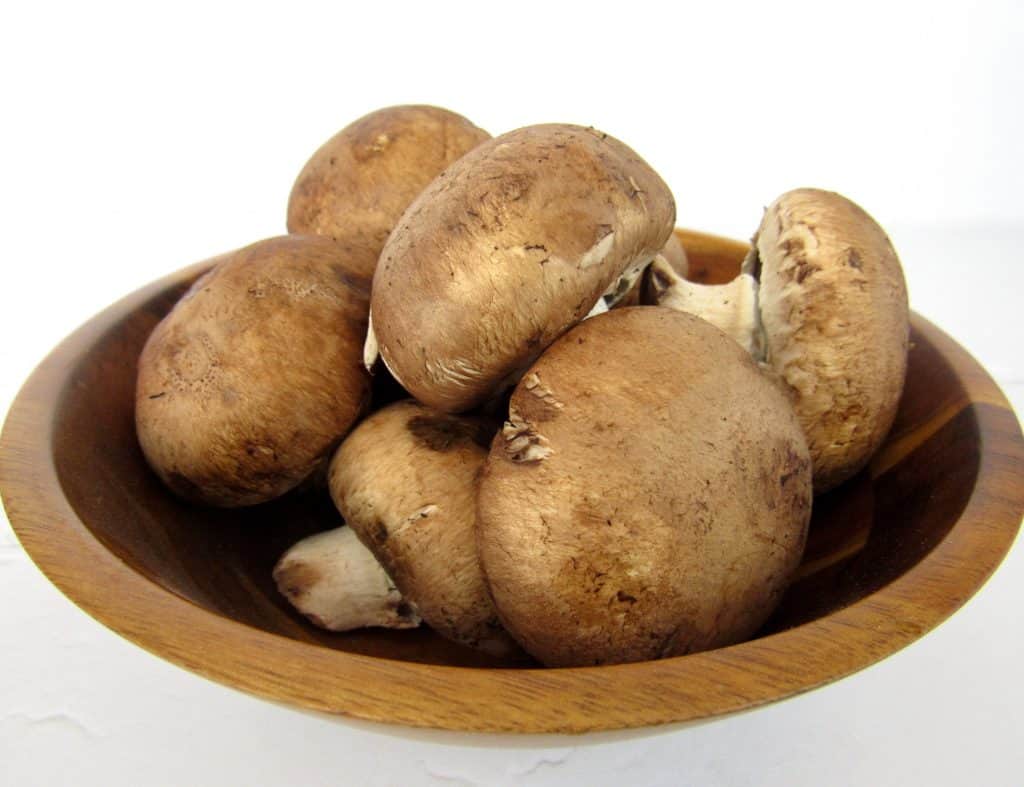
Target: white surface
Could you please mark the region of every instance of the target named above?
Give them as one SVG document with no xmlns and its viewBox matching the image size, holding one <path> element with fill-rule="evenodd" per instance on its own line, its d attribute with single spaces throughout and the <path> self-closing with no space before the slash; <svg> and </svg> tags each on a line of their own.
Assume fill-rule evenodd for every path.
<svg viewBox="0 0 1024 787">
<path fill-rule="evenodd" d="M 889 230 L 905 264 L 913 305 L 963 343 L 992 372 L 1022 412 L 1024 384 L 1018 299 L 1024 287 L 1019 247 L 1024 224 L 1024 111 L 1021 4 L 845 4 L 840 13 L 819 2 L 701 6 L 700 13 L 634 1 L 616 7 L 565 3 L 365 5 L 361 11 L 288 3 L 288 16 L 273 17 L 251 8 L 174 5 L 158 16 L 137 6 L 21 4 L 4 12 L 0 41 L 4 121 L 0 126 L 0 271 L 0 407 L 4 412 L 31 367 L 64 335 L 116 297 L 197 259 L 283 230 L 285 200 L 294 175 L 317 145 L 356 116 L 391 103 L 421 101 L 450 106 L 493 132 L 548 119 L 598 125 L 636 147 L 674 186 L 681 224 L 744 237 L 755 227 L 761 206 L 792 185 L 817 185 L 841 191 L 863 203 Z M 166 664 L 113 635 L 60 596 L 25 557 L 2 521 L 0 544 L 0 784 L 150 785 L 301 784 L 694 784 L 757 785 L 1019 784 L 1022 767 L 1024 550 L 1017 546 L 982 592 L 951 620 L 916 644 L 859 675 L 779 705 L 711 724 L 610 742 L 602 738 L 544 742 L 460 736 L 404 736 L 388 729 L 325 721 L 241 695 Z"/>
</svg>

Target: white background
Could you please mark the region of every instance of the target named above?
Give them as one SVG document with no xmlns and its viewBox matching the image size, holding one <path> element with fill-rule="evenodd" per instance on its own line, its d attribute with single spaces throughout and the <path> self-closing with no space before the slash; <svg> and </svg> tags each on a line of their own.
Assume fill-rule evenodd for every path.
<svg viewBox="0 0 1024 787">
<path fill-rule="evenodd" d="M 758 4 L 547 3 L 277 4 L 272 14 L 251 6 L 130 5 L 25 3 L 5 7 L 0 20 L 0 413 L 38 360 L 70 330 L 119 296 L 187 263 L 283 231 L 286 197 L 300 166 L 320 143 L 351 120 L 382 105 L 417 102 L 447 105 L 494 133 L 535 122 L 564 121 L 595 125 L 626 141 L 660 171 L 676 193 L 680 224 L 744 238 L 756 227 L 762 206 L 791 186 L 812 185 L 841 191 L 865 206 L 889 231 L 903 259 L 914 308 L 946 328 L 989 369 L 1022 412 L 1024 393 L 1019 300 L 1024 284 L 1019 248 L 1024 230 L 1024 12 L 1022 3 L 764 3 Z M 1022 770 L 1024 557 L 1019 546 L 968 607 L 922 641 L 857 676 L 780 705 L 712 724 L 621 739 L 519 740 L 409 733 L 312 717 L 243 696 L 172 667 L 119 639 L 64 600 L 34 568 L 0 517 L 0 785 L 461 784 L 1019 784 Z"/>
</svg>

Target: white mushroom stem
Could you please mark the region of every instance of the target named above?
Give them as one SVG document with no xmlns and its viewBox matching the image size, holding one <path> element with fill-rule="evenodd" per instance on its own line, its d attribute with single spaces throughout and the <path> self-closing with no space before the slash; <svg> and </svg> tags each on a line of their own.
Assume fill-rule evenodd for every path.
<svg viewBox="0 0 1024 787">
<path fill-rule="evenodd" d="M 658 256 L 650 267 L 650 284 L 656 304 L 695 315 L 714 325 L 734 339 L 758 361 L 764 361 L 764 342 L 758 307 L 758 280 L 750 273 L 745 271 L 728 283 L 719 285 L 696 284 L 680 276 L 663 257 Z"/>
<path fill-rule="evenodd" d="M 274 570 L 273 575 L 278 588 L 294 607 L 318 626 L 335 631 L 344 631 L 371 626 L 399 629 L 417 627 L 420 623 L 420 617 L 412 605 L 405 601 L 387 574 L 368 548 L 363 545 L 350 527 L 344 526 L 305 538 L 294 545 L 281 557 Z"/>
<path fill-rule="evenodd" d="M 603 312 L 616 305 L 633 287 L 636 282 L 652 263 L 653 259 L 660 258 L 661 254 L 654 257 L 643 257 L 638 259 L 632 264 L 615 280 L 598 301 L 594 308 L 587 316 L 589 317 L 602 312 L 598 310 L 599 305 L 604 304 Z"/>
<path fill-rule="evenodd" d="M 372 312 L 370 312 L 368 316 L 367 336 L 364 342 L 363 359 L 364 366 L 372 375 L 374 366 L 379 359 L 388 371 L 397 382 L 404 387 L 404 384 L 388 363 L 387 360 L 380 351 L 378 341 L 373 327 Z"/>
<path fill-rule="evenodd" d="M 380 355 L 378 342 L 373 328 L 372 315 L 372 311 L 368 317 L 367 335 L 364 343 L 363 356 L 363 363 L 366 369 L 372 373 L 372 369 Z"/>
<path fill-rule="evenodd" d="M 595 303 L 584 319 L 588 319 L 603 313 L 607 312 L 609 308 L 605 299 L 607 297 L 602 295 Z"/>
</svg>

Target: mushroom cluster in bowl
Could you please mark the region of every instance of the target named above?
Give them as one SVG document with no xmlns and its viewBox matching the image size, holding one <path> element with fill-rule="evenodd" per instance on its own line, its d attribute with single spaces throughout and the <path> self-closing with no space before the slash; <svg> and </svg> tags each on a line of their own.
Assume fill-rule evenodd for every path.
<svg viewBox="0 0 1024 787">
<path fill-rule="evenodd" d="M 346 127 L 315 153 L 297 179 L 288 204 L 288 233 L 217 257 L 152 331 L 139 358 L 134 414 L 138 440 L 149 466 L 175 495 L 203 506 L 242 509 L 294 494 L 332 500 L 335 515 L 280 556 L 272 575 L 281 594 L 313 625 L 331 630 L 427 627 L 461 647 L 558 668 L 645 661 L 722 647 L 754 636 L 777 607 L 803 559 L 814 496 L 842 484 L 864 468 L 891 428 L 906 376 L 909 328 L 906 288 L 897 256 L 885 233 L 863 209 L 836 193 L 806 188 L 784 193 L 765 210 L 739 277 L 721 285 L 692 282 L 671 189 L 628 145 L 596 129 L 564 124 L 531 125 L 492 138 L 460 115 L 434 107 L 406 106 L 378 110 Z"/>
</svg>

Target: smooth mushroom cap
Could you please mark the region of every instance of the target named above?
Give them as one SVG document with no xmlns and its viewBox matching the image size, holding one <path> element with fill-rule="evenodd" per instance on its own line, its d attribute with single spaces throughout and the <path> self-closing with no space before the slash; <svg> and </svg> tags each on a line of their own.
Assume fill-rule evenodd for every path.
<svg viewBox="0 0 1024 787">
<path fill-rule="evenodd" d="M 674 232 L 661 251 L 661 254 L 678 274 L 685 277 L 688 272 L 688 258 L 684 247 L 678 236 Z"/>
<path fill-rule="evenodd" d="M 501 628 L 483 580 L 476 549 L 475 499 L 477 475 L 485 459 L 494 426 L 480 419 L 452 417 L 412 401 L 402 401 L 378 411 L 360 423 L 339 448 L 330 466 L 329 481 L 332 498 L 343 517 L 379 560 L 406 599 L 429 625 L 444 637 L 495 655 L 502 655 L 514 650 L 513 642 Z"/>
<path fill-rule="evenodd" d="M 328 236 L 345 245 L 350 255 L 360 261 L 359 274 L 370 279 L 387 237 L 407 206 L 434 177 L 460 157 L 491 136 L 460 115 L 438 107 L 413 105 L 389 107 L 371 113 L 350 124 L 317 150 L 298 176 L 289 198 L 287 220 L 288 232 Z"/>
<path fill-rule="evenodd" d="M 268 501 L 295 487 L 322 466 L 368 402 L 370 380 L 360 361 L 368 309 L 368 295 L 353 276 L 339 247 L 327 238 L 287 236 L 262 241 L 222 257 L 214 269 L 201 278 L 154 329 L 139 358 L 135 416 L 138 438 L 149 464 L 172 490 L 187 499 L 219 506 L 242 506 Z"/>
<path fill-rule="evenodd" d="M 412 628 L 419 625 L 420 619 L 413 608 L 403 600 L 402 596 L 377 560 L 349 527 L 341 527 L 304 538 L 288 549 L 275 566 L 273 576 L 279 590 L 297 610 L 319 627 L 335 631 L 347 631 L 363 627 Z"/>
<path fill-rule="evenodd" d="M 832 488 L 859 471 L 880 446 L 894 420 L 905 379 L 909 338 L 909 314 L 906 286 L 898 258 L 886 233 L 864 210 L 839 194 L 815 189 L 797 189 L 781 196 L 768 207 L 754 240 L 757 257 L 748 267 L 759 268 L 759 308 L 766 346 L 766 360 L 788 387 L 810 448 L 817 493 Z"/>
<path fill-rule="evenodd" d="M 671 193 L 657 174 L 633 151 L 616 139 L 593 129 L 557 124 L 522 128 L 481 144 L 434 180 L 408 208 L 387 242 L 374 277 L 371 310 L 376 340 L 385 363 L 402 385 L 420 401 L 447 412 L 460 412 L 481 403 L 528 367 L 546 346 L 589 313 L 602 294 L 630 267 L 642 268 L 667 242 L 674 224 L 675 208 Z"/>
<path fill-rule="evenodd" d="M 478 492 L 478 533 L 481 562 L 503 625 L 528 652 L 549 666 L 609 664 L 679 655 L 736 642 L 752 635 L 775 607 L 802 556 L 811 507 L 811 473 L 807 448 L 798 423 L 785 398 L 735 342 L 705 321 L 668 309 L 637 307 L 614 310 L 583 322 L 550 347 L 520 382 L 511 399 L 509 421 L 493 441 Z"/>
</svg>

